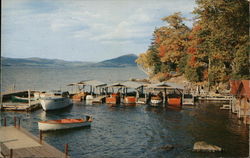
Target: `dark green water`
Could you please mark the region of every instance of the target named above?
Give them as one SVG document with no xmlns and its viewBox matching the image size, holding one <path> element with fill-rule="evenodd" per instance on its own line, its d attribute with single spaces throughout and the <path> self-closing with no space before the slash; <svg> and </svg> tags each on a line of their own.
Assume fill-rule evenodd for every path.
<svg viewBox="0 0 250 158">
<path fill-rule="evenodd" d="M 8 124 L 12 124 L 14 116 L 20 117 L 22 126 L 35 135 L 39 133 L 37 125 L 37 121 L 43 120 L 69 118 L 78 118 L 84 116 L 84 114 L 91 114 L 94 118 L 91 128 L 84 128 L 52 132 L 48 132 L 44 134 L 44 139 L 50 144 L 63 151 L 64 144 L 68 143 L 70 148 L 70 155 L 77 158 L 82 157 L 140 157 L 167 157 L 171 158 L 200 157 L 247 157 L 249 152 L 249 147 L 248 143 L 249 137 L 249 128 L 237 120 L 236 116 L 232 114 L 227 110 L 219 110 L 222 103 L 202 102 L 192 107 L 186 106 L 179 110 L 168 108 L 154 108 L 144 105 L 133 107 L 128 107 L 121 105 L 117 107 L 110 107 L 106 105 L 86 105 L 78 102 L 69 108 L 53 112 L 45 112 L 41 110 L 31 113 L 9 112 L 0 112 L 0 118 L 7 117 Z M 51 87 L 52 83 L 58 86 L 67 81 L 77 81 L 81 78 L 86 78 L 99 79 L 105 76 L 107 81 L 108 75 L 103 75 L 111 73 L 111 69 L 96 70 L 103 76 L 95 78 L 86 73 L 87 69 L 75 76 L 73 75 L 77 72 L 59 70 L 56 73 L 55 70 L 33 69 L 28 70 L 30 77 L 15 74 L 12 72 L 18 73 L 22 71 L 7 69 L 9 70 L 4 72 L 5 84 L 7 78 L 10 80 L 15 80 L 18 86 L 23 86 L 30 82 L 34 85 L 37 83 L 42 88 Z M 197 153 L 192 151 L 193 144 L 197 141 L 205 141 L 223 148 L 223 152 L 217 153 Z M 110 74 L 119 80 L 139 75 L 135 77 L 143 77 L 143 74 L 138 75 L 138 70 L 132 70 L 126 69 L 127 74 L 132 74 L 126 77 L 126 73 L 120 73 L 125 69 L 117 69 Z M 165 150 L 161 148 L 167 145 L 171 145 L 175 148 L 171 150 Z M 48 77 L 48 74 L 54 74 L 55 72 L 57 77 L 53 76 Z M 32 77 L 33 73 L 37 75 Z"/>
</svg>

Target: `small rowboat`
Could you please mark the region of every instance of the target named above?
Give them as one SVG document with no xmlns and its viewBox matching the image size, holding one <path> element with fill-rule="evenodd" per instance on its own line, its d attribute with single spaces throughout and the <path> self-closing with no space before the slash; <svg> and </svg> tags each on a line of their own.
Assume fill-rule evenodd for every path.
<svg viewBox="0 0 250 158">
<path fill-rule="evenodd" d="M 38 122 L 38 126 L 39 130 L 43 131 L 58 130 L 63 129 L 67 129 L 81 127 L 91 126 L 91 122 L 93 121 L 92 117 L 88 116 L 86 116 L 86 119 L 66 119 L 56 120 L 40 121 Z"/>
<path fill-rule="evenodd" d="M 11 100 L 13 101 L 11 102 L 15 102 L 28 103 L 29 102 L 29 98 L 22 97 L 16 96 L 12 96 Z M 30 98 L 31 102 L 32 101 L 36 100 L 34 98 Z"/>
</svg>

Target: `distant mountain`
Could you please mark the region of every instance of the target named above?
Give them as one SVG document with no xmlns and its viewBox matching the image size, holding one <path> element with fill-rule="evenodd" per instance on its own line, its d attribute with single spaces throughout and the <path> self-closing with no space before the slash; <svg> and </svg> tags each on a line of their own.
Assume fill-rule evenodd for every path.
<svg viewBox="0 0 250 158">
<path fill-rule="evenodd" d="M 119 57 L 107 60 L 94 64 L 93 64 L 94 66 L 103 67 L 123 67 L 132 66 L 136 66 L 136 62 L 135 61 L 138 57 L 136 55 L 132 54 L 128 54 L 128 55 L 119 56 Z"/>
<path fill-rule="evenodd" d="M 137 56 L 132 54 L 127 54 L 129 55 L 125 55 L 115 58 L 96 63 L 92 62 L 72 61 L 67 61 L 56 59 L 33 58 L 13 58 L 1 57 L 1 62 L 2 66 L 14 66 L 41 67 L 121 67 L 132 66 L 136 66 L 135 60 L 137 59 Z"/>
<path fill-rule="evenodd" d="M 24 66 L 31 67 L 29 66 L 36 67 L 72 67 L 85 66 L 91 64 L 93 64 L 93 62 L 89 62 L 73 61 L 66 61 L 57 59 L 53 59 L 35 58 L 13 58 L 1 57 L 1 62 L 2 66 Z"/>
</svg>

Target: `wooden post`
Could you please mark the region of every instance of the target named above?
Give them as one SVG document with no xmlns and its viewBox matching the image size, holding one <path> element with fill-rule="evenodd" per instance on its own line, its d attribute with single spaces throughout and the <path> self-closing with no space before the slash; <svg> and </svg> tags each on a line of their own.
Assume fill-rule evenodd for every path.
<svg viewBox="0 0 250 158">
<path fill-rule="evenodd" d="M 20 118 L 18 118 L 18 127 L 20 130 Z"/>
<path fill-rule="evenodd" d="M 8 157 L 13 158 L 13 149 L 10 149 L 10 156 Z"/>
<path fill-rule="evenodd" d="M 30 90 L 28 90 L 28 94 L 29 104 L 29 108 L 31 105 L 30 94 Z"/>
<path fill-rule="evenodd" d="M 1 93 L 0 98 L 0 112 L 3 108 L 3 104 L 2 102 L 3 98 L 3 95 Z"/>
<path fill-rule="evenodd" d="M 42 144 L 42 133 L 41 129 L 39 134 L 40 140 L 40 144 Z"/>
<path fill-rule="evenodd" d="M 65 157 L 67 158 L 68 154 L 68 144 L 65 144 Z"/>
<path fill-rule="evenodd" d="M 14 117 L 14 126 L 16 129 L 16 117 Z"/>
<path fill-rule="evenodd" d="M 6 117 L 4 117 L 4 126 L 6 127 L 7 124 Z"/>
</svg>

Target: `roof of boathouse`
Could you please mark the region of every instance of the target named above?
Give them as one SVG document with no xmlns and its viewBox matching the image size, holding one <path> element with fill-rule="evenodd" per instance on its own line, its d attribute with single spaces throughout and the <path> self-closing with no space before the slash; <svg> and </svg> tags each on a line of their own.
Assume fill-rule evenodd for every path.
<svg viewBox="0 0 250 158">
<path fill-rule="evenodd" d="M 84 84 L 79 82 L 77 83 L 71 83 L 66 86 L 71 86 L 84 85 Z"/>
<path fill-rule="evenodd" d="M 144 85 L 138 82 L 130 81 L 126 81 L 122 84 L 126 85 L 124 86 L 128 88 L 132 88 L 136 89 L 141 87 L 144 86 Z"/>
<path fill-rule="evenodd" d="M 106 87 L 124 87 L 123 82 L 125 81 L 121 82 L 117 82 L 108 84 Z"/>
<path fill-rule="evenodd" d="M 161 83 L 151 84 L 147 87 L 150 88 L 166 89 L 178 89 L 183 90 L 184 88 L 184 86 L 183 85 L 169 82 L 159 82 Z"/>
<path fill-rule="evenodd" d="M 101 81 L 95 80 L 83 80 L 85 81 L 81 81 L 77 84 L 90 85 L 88 86 L 98 87 L 102 87 L 107 85 L 107 84 Z"/>
<path fill-rule="evenodd" d="M 118 82 L 112 83 L 106 86 L 109 87 L 121 87 L 132 88 L 136 89 L 141 87 L 144 86 L 142 83 L 131 81 L 120 81 L 122 82 Z"/>
</svg>

